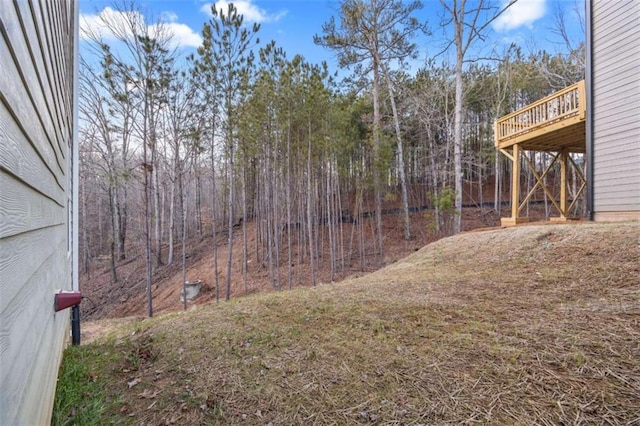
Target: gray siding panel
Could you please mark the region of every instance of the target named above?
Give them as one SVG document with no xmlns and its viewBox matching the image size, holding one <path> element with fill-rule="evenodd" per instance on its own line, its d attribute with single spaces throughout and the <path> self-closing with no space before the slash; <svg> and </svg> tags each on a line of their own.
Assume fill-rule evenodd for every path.
<svg viewBox="0 0 640 426">
<path fill-rule="evenodd" d="M 3 321 L 0 327 L 0 355 L 5 362 L 13 367 L 8 371 L 3 371 L 3 379 L 0 385 L 0 392 L 5 396 L 10 396 L 20 399 L 20 394 L 11 395 L 11 389 L 19 389 L 18 384 L 30 375 L 28 369 L 20 368 L 23 363 L 36 368 L 30 360 L 35 359 L 35 351 L 28 351 L 21 349 L 27 347 L 39 347 L 38 343 L 42 338 L 42 334 L 49 332 L 49 327 L 33 327 L 42 320 L 54 321 L 55 317 L 53 313 L 53 298 L 49 295 L 55 292 L 57 284 L 64 283 L 68 269 L 59 267 L 60 262 L 64 263 L 66 258 L 65 241 L 60 241 L 64 236 L 64 229 L 57 229 L 53 233 L 49 231 L 48 235 L 57 239 L 58 243 L 48 242 L 49 252 L 45 254 L 44 259 L 39 259 L 38 266 L 33 274 L 25 277 L 21 287 L 21 291 L 13 295 L 12 300 L 5 302 L 1 313 Z M 56 316 L 61 317 L 66 316 L 63 312 Z M 43 309 L 46 303 L 51 309 Z M 2 256 L 6 252 L 3 246 Z M 11 401 L 14 407 L 16 401 Z"/>
<path fill-rule="evenodd" d="M 0 211 L 0 238 L 5 238 L 38 229 L 59 225 L 66 225 L 66 216 L 63 208 L 52 200 L 42 196 L 42 194 L 24 185 L 19 180 L 0 172 L 0 203 L 4 206 Z"/>
<path fill-rule="evenodd" d="M 29 142 L 33 144 L 35 148 L 57 181 L 60 186 L 63 181 L 64 169 L 64 162 L 56 148 L 57 142 L 52 142 L 46 129 L 34 118 L 38 116 L 37 111 L 26 95 L 26 90 L 19 72 L 13 61 L 13 57 L 4 37 L 0 37 L 0 61 L 3 65 L 0 74 L 0 100 L 11 115 L 8 119 L 13 120 L 29 137 Z"/>
<path fill-rule="evenodd" d="M 593 0 L 593 18 L 593 110 L 594 148 L 593 153 L 594 181 L 594 212 L 625 212 L 640 211 L 640 79 L 638 73 L 640 66 L 640 2 L 633 0 L 622 1 L 602 0 Z"/>
<path fill-rule="evenodd" d="M 11 71 L 5 78 L 6 86 L 2 87 L 3 92 L 7 93 L 12 105 L 24 104 L 30 113 L 27 117 L 32 124 L 35 118 L 38 124 L 42 127 L 50 144 L 59 158 L 58 162 L 63 163 L 63 148 L 60 144 L 60 132 L 56 129 L 48 111 L 46 92 L 38 83 L 38 73 L 32 56 L 17 14 L 13 8 L 7 8 L 8 25 L 6 20 L 3 35 L 5 50 L 2 60 L 2 64 L 12 64 Z"/>
<path fill-rule="evenodd" d="M 614 160 L 622 163 L 626 162 L 630 162 L 636 159 L 633 155 L 627 156 L 628 152 L 633 152 L 638 141 L 633 137 L 637 135 L 633 130 L 626 130 L 628 131 L 611 132 L 611 134 L 621 141 L 620 143 L 612 146 L 606 146 L 599 150 L 599 161 L 601 162 Z M 595 172 L 602 172 L 602 169 L 599 169 Z"/>
<path fill-rule="evenodd" d="M 54 79 L 50 78 L 49 74 L 45 65 L 48 55 L 43 54 L 46 50 L 43 46 L 35 25 L 24 25 L 25 18 L 33 14 L 32 9 L 37 3 L 20 2 L 18 5 L 19 13 L 17 13 L 20 20 L 23 31 L 26 36 L 25 42 L 27 45 L 37 71 L 38 83 L 43 94 L 47 99 L 47 111 L 54 123 L 59 123 L 61 115 L 63 112 L 62 104 L 53 101 L 55 86 L 52 82 L 56 83 Z M 61 126 L 57 125 L 56 128 L 62 130 Z"/>
<path fill-rule="evenodd" d="M 61 178 L 52 171 L 44 156 L 38 149 L 37 144 L 31 144 L 26 128 L 20 128 L 4 105 L 0 102 L 0 165 L 7 174 L 11 174 L 28 186 L 54 201 L 60 206 L 64 206 L 66 194 Z"/>
<path fill-rule="evenodd" d="M 72 86 L 74 71 L 73 44 L 76 40 L 75 15 L 76 2 L 72 0 L 58 0 L 0 1 L 0 198 L 0 424 L 49 424 L 58 368 L 69 320 L 69 311 L 54 313 L 54 295 L 59 290 L 69 290 L 72 286 L 72 270 L 69 235 L 70 202 L 72 181 L 71 158 L 73 143 L 73 121 Z"/>
</svg>

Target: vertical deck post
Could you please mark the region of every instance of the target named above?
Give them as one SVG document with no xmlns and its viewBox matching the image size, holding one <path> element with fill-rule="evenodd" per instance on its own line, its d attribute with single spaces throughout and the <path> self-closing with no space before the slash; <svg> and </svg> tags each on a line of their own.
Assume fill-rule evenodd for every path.
<svg viewBox="0 0 640 426">
<path fill-rule="evenodd" d="M 520 192 L 520 148 L 519 144 L 513 144 L 513 155 L 512 178 L 512 211 L 511 218 L 515 224 L 517 220 L 519 209 L 520 200 L 519 196 Z"/>
<path fill-rule="evenodd" d="M 567 177 L 567 169 L 568 155 L 566 149 L 562 149 L 560 156 L 561 179 L 560 198 L 560 206 L 561 210 L 560 215 L 560 220 L 566 220 L 568 214 L 567 209 L 568 204 L 567 201 L 567 190 L 568 186 Z"/>
<path fill-rule="evenodd" d="M 512 146 L 512 154 L 510 155 L 504 151 L 505 155 L 511 159 L 512 163 L 511 207 L 511 217 L 505 218 L 501 218 L 501 226 L 514 226 L 519 223 L 523 223 L 528 222 L 528 218 L 524 217 L 519 217 L 520 205 L 520 190 L 521 158 L 521 146 L 517 143 Z"/>
</svg>

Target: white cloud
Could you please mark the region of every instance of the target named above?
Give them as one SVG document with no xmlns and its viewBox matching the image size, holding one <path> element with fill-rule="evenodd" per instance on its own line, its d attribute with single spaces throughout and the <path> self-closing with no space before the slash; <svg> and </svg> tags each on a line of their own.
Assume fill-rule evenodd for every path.
<svg viewBox="0 0 640 426">
<path fill-rule="evenodd" d="M 492 25 L 494 29 L 499 32 L 509 31 L 523 26 L 532 27 L 533 23 L 544 16 L 546 12 L 546 0 L 518 0 L 495 20 Z M 506 5 L 508 1 L 504 0 L 502 5 Z"/>
<path fill-rule="evenodd" d="M 229 3 L 233 3 L 239 14 L 243 15 L 245 22 L 253 22 L 257 23 L 268 22 L 276 22 L 286 15 L 287 11 L 281 11 L 274 14 L 268 14 L 265 10 L 258 7 L 252 3 L 252 0 L 245 0 L 233 1 L 219 0 L 213 5 L 216 10 L 227 12 Z M 200 10 L 205 13 L 211 16 L 211 11 L 212 3 L 207 3 L 202 6 Z"/>
<path fill-rule="evenodd" d="M 199 47 L 202 43 L 202 39 L 200 35 L 192 30 L 188 25 L 175 22 L 170 22 L 163 24 L 167 29 L 172 36 L 171 43 L 176 46 L 187 47 Z"/>
<path fill-rule="evenodd" d="M 115 10 L 110 7 L 106 7 L 97 14 L 81 14 L 80 19 L 80 34 L 81 38 L 87 39 L 94 36 L 109 41 L 126 38 L 132 35 L 131 26 L 138 27 L 140 31 L 147 31 L 153 35 L 158 29 L 157 24 L 147 25 L 143 15 L 138 12 L 122 12 Z M 162 12 L 160 15 L 164 27 L 171 36 L 171 44 L 177 47 L 198 47 L 202 41 L 200 35 L 185 24 L 177 22 L 178 16 L 172 12 Z"/>
<path fill-rule="evenodd" d="M 139 24 L 144 23 L 143 16 L 138 12 L 123 12 L 117 11 L 109 7 L 105 7 L 102 11 L 97 14 L 80 14 L 80 36 L 83 38 L 89 38 L 95 36 L 107 39 L 114 39 L 118 36 L 131 34 L 130 27 L 132 23 Z"/>
</svg>

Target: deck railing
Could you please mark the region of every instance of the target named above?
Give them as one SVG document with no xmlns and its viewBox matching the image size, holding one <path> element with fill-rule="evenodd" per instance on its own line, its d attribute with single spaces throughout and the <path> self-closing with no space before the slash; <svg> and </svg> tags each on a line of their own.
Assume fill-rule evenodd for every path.
<svg viewBox="0 0 640 426">
<path fill-rule="evenodd" d="M 555 93 L 497 120 L 495 126 L 495 143 L 497 147 L 501 142 L 531 132 L 572 117 L 584 120 L 586 111 L 585 82 L 582 80 Z"/>
</svg>

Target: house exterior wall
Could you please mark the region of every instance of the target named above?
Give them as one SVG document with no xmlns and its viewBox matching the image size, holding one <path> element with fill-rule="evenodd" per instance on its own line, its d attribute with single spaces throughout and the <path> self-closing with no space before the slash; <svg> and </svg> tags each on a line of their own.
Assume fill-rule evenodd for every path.
<svg viewBox="0 0 640 426">
<path fill-rule="evenodd" d="M 640 74 L 640 25 L 640 2 L 636 0 L 593 0 L 591 12 L 592 60 L 593 144 L 593 208 L 595 220 L 615 220 L 640 219 Z"/>
<path fill-rule="evenodd" d="M 54 294 L 61 289 L 72 289 L 73 205 L 74 92 L 76 27 L 76 2 L 72 0 L 58 0 L 8 1 L 0 0 L 0 364 L 0 425 L 50 423 L 57 374 L 70 321 L 70 310 L 54 313 Z"/>
</svg>

